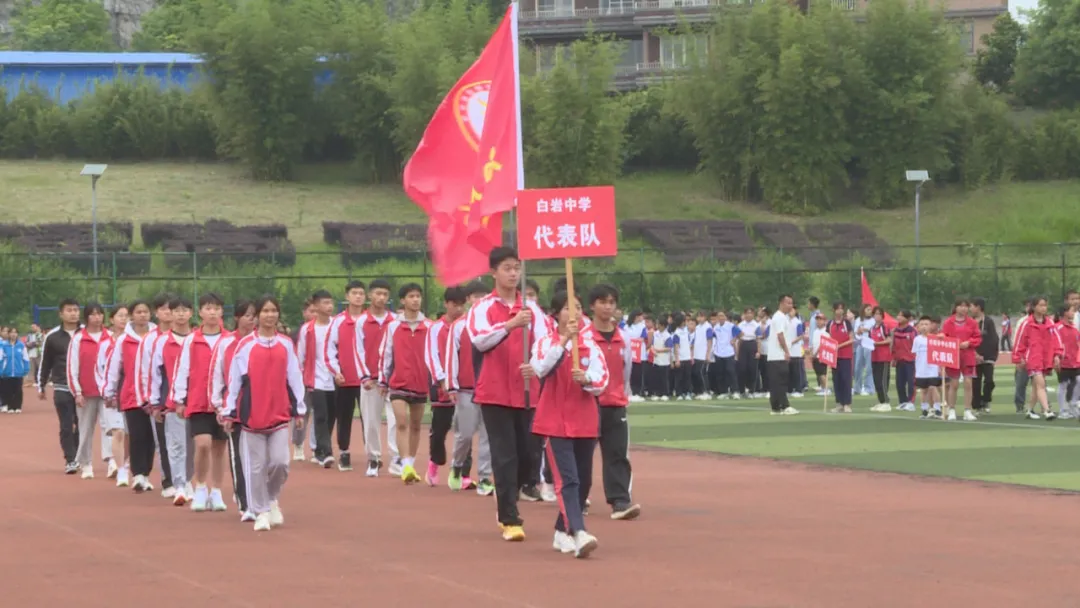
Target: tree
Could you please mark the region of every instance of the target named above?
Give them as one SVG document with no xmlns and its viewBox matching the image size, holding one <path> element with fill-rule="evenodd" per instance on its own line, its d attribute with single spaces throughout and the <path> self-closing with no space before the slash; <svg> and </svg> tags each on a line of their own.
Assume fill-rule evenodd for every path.
<svg viewBox="0 0 1080 608">
<path fill-rule="evenodd" d="M 36 51 L 116 51 L 116 45 L 111 34 L 109 17 L 101 3 L 94 0 L 44 0 L 39 3 L 29 0 L 22 0 L 16 4 L 11 20 L 12 34 L 12 47 L 17 50 Z"/>
<path fill-rule="evenodd" d="M 140 19 L 140 29 L 132 39 L 132 50 L 140 52 L 189 52 L 194 49 L 193 40 L 194 32 L 203 26 L 205 19 L 203 6 L 208 2 L 212 5 L 221 4 L 221 0 L 165 0 Z"/>
<path fill-rule="evenodd" d="M 1032 13 L 1028 28 L 1026 41 L 1017 55 L 1015 90 L 1026 103 L 1041 107 L 1070 107 L 1080 102 L 1080 45 L 1075 44 L 1080 38 L 1080 0 L 1042 0 L 1038 8 Z"/>
<path fill-rule="evenodd" d="M 1024 42 L 1026 32 L 1023 25 L 1013 19 L 1010 13 L 1006 12 L 996 19 L 991 33 L 982 35 L 981 40 L 985 48 L 978 49 L 974 69 L 975 79 L 985 86 L 1001 92 L 1007 92 L 1012 82 L 1018 53 Z"/>
<path fill-rule="evenodd" d="M 299 0 L 283 3 L 276 0 L 249 0 L 235 5 L 205 6 L 208 27 L 194 31 L 194 46 L 202 56 L 212 84 L 212 108 L 219 135 L 219 148 L 225 155 L 242 160 L 256 179 L 290 180 L 309 140 L 309 125 L 314 122 L 316 77 L 320 69 L 320 49 L 314 45 L 330 27 L 327 6 L 316 0 Z"/>
<path fill-rule="evenodd" d="M 551 186 L 576 186 L 608 184 L 618 175 L 621 167 L 628 108 L 609 92 L 620 50 L 617 44 L 590 35 L 587 39 L 573 42 L 550 71 L 536 75 L 523 88 L 523 125 L 529 134 L 526 138 L 526 164 L 529 171 L 536 171 L 543 182 Z"/>
</svg>

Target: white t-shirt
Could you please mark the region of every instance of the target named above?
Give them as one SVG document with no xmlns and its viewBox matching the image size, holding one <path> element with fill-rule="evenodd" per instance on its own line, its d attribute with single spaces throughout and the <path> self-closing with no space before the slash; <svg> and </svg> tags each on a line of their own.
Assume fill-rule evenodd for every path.
<svg viewBox="0 0 1080 608">
<path fill-rule="evenodd" d="M 654 365 L 663 366 L 670 366 L 671 362 L 671 351 L 670 349 L 673 345 L 672 335 L 665 329 L 653 332 L 653 348 L 660 348 L 667 347 L 669 350 L 665 352 L 655 352 L 653 361 Z"/>
<path fill-rule="evenodd" d="M 750 321 L 743 321 L 738 324 L 738 328 L 740 331 L 739 339 L 745 341 L 753 341 L 757 339 L 757 332 L 760 326 L 756 320 Z"/>
<path fill-rule="evenodd" d="M 825 333 L 823 329 L 817 329 L 811 334 L 810 341 L 811 354 L 816 358 L 820 346 L 822 335 Z"/>
<path fill-rule="evenodd" d="M 678 340 L 676 351 L 678 357 L 678 361 L 683 362 L 692 360 L 692 350 L 690 333 L 686 327 L 680 327 L 675 330 L 674 335 Z"/>
<path fill-rule="evenodd" d="M 713 354 L 715 358 L 729 358 L 735 356 L 735 350 L 731 343 L 733 339 L 733 330 L 735 327 L 731 322 L 727 322 L 713 326 Z"/>
<path fill-rule="evenodd" d="M 714 332 L 712 327 L 708 322 L 704 322 L 696 327 L 693 342 L 693 359 L 699 361 L 707 361 L 709 353 L 709 341 L 714 338 Z"/>
<path fill-rule="evenodd" d="M 781 348 L 778 337 L 783 334 L 789 349 L 795 333 L 791 329 L 792 324 L 788 315 L 778 310 L 773 316 L 768 326 L 768 334 L 766 351 L 767 361 L 783 361 L 785 357 L 784 349 Z"/>
<path fill-rule="evenodd" d="M 871 318 L 857 320 L 856 328 L 862 327 L 865 331 L 861 335 L 859 339 L 859 346 L 864 349 L 873 350 L 875 347 L 874 340 L 870 336 L 870 331 L 875 327 L 876 322 L 872 316 Z"/>
<path fill-rule="evenodd" d="M 792 328 L 793 337 L 791 342 L 789 342 L 789 347 L 792 357 L 802 357 L 804 353 L 804 349 L 803 342 L 796 340 L 804 334 L 804 324 L 801 318 L 795 317 L 790 319 L 790 324 Z"/>
<path fill-rule="evenodd" d="M 335 386 L 333 374 L 328 367 L 324 356 L 316 356 L 320 353 L 324 353 L 326 341 L 332 322 L 322 326 L 317 322 L 312 326 L 314 327 L 315 347 L 315 353 L 308 354 L 305 356 L 315 356 L 315 389 L 322 391 L 333 391 Z"/>
<path fill-rule="evenodd" d="M 919 335 L 914 338 L 913 343 L 912 350 L 915 355 L 915 377 L 919 379 L 926 378 L 940 378 L 940 372 L 939 367 L 928 363 L 928 342 L 926 336 Z"/>
</svg>

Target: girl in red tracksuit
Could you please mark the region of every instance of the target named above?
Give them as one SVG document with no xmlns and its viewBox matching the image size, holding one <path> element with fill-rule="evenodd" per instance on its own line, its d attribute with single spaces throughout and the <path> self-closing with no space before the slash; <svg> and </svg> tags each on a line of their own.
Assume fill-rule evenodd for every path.
<svg viewBox="0 0 1080 608">
<path fill-rule="evenodd" d="M 289 425 L 291 419 L 296 427 L 302 429 L 306 409 L 302 371 L 291 339 L 277 331 L 281 305 L 271 296 L 264 296 L 256 303 L 257 327 L 255 333 L 239 342 L 230 366 L 228 393 L 220 414 L 226 432 L 231 432 L 234 423 L 241 428 L 240 444 L 249 508 L 255 515 L 254 530 L 267 531 L 284 523 L 284 517 L 278 501 L 289 471 L 291 435 Z"/>
<path fill-rule="evenodd" d="M 1080 371 L 1080 333 L 1075 324 L 1076 310 L 1064 306 L 1059 312 L 1058 321 L 1053 330 L 1053 335 L 1056 341 L 1056 350 L 1060 357 L 1060 368 L 1058 372 L 1058 400 L 1061 419 L 1074 419 L 1080 416 L 1080 410 L 1074 400 L 1075 390 Z"/>
<path fill-rule="evenodd" d="M 1047 420 L 1053 420 L 1056 416 L 1049 406 L 1048 402 L 1045 377 L 1059 364 L 1058 356 L 1051 335 L 1052 322 L 1047 315 L 1047 299 L 1038 296 L 1034 301 L 1031 314 L 1019 324 L 1012 356 L 1012 362 L 1026 370 L 1034 387 L 1031 405 L 1026 415 L 1032 419 L 1040 419 L 1035 410 L 1036 401 L 1040 405 Z"/>
<path fill-rule="evenodd" d="M 833 413 L 851 413 L 853 382 L 853 345 L 855 338 L 853 323 L 846 318 L 846 305 L 842 302 L 833 303 L 834 319 L 828 322 L 824 331 L 837 343 L 837 365 L 833 372 L 833 391 L 837 406 L 832 409 Z"/>
<path fill-rule="evenodd" d="M 870 331 L 870 337 L 874 343 L 874 348 L 871 353 L 871 359 L 872 375 L 878 399 L 877 410 L 882 411 L 891 411 L 888 395 L 892 356 L 891 352 L 892 336 L 890 331 L 884 324 L 884 309 L 876 305 L 872 310 L 872 314 L 875 324 Z"/>
<path fill-rule="evenodd" d="M 223 408 L 229 382 L 229 374 L 236 351 L 242 340 L 251 336 L 256 322 L 255 302 L 239 298 L 234 305 L 234 332 L 223 335 L 212 354 L 210 400 L 212 406 L 219 416 Z M 249 511 L 244 470 L 240 454 L 240 438 L 243 430 L 236 424 L 229 433 L 229 445 L 230 467 L 234 493 L 234 499 L 241 513 L 241 523 L 255 521 L 255 515 Z"/>
<path fill-rule="evenodd" d="M 970 301 L 962 298 L 955 301 L 953 314 L 942 323 L 941 332 L 944 336 L 957 339 L 959 343 L 960 369 L 946 368 L 948 383 L 946 387 L 946 403 L 950 408 L 955 408 L 961 377 L 964 385 L 964 420 L 973 421 L 977 419 L 972 409 L 973 380 L 976 372 L 976 350 L 982 341 L 982 334 L 977 321 L 969 316 Z M 949 415 L 951 419 L 953 409 L 950 409 Z"/>
<path fill-rule="evenodd" d="M 105 364 L 103 396 L 107 403 L 117 405 L 123 415 L 129 439 L 130 481 L 132 489 L 137 493 L 153 490 L 149 477 L 153 467 L 155 447 L 155 429 L 149 413 L 142 408 L 137 393 L 137 385 L 140 366 L 138 356 L 143 343 L 154 327 L 149 321 L 151 313 L 148 302 L 136 300 L 128 307 L 131 319 L 123 333 L 115 339 Z M 128 480 L 118 475 L 117 485 L 123 487 Z"/>
<path fill-rule="evenodd" d="M 378 382 L 383 391 L 389 393 L 394 413 L 398 447 L 402 454 L 401 480 L 407 484 L 419 482 L 420 478 L 415 469 L 415 457 L 418 450 L 423 413 L 431 389 L 431 377 L 427 368 L 426 357 L 428 334 L 432 324 L 420 311 L 422 304 L 422 289 L 418 284 L 410 283 L 401 287 L 399 291 L 403 312 L 388 325 L 380 350 Z"/>
<path fill-rule="evenodd" d="M 558 324 L 557 334 L 545 335 L 534 345 L 530 363 L 535 373 L 541 380 L 541 389 L 532 426 L 532 433 L 546 438 L 546 458 L 552 465 L 553 478 L 560 511 L 555 523 L 554 548 L 563 553 L 571 553 L 580 558 L 587 557 L 597 546 L 597 539 L 586 531 L 584 519 L 585 500 L 591 487 L 593 455 L 599 433 L 599 416 L 597 396 L 603 394 L 608 382 L 607 366 L 601 350 L 590 338 L 578 336 L 578 305 L 574 305 L 572 315 L 569 298 L 565 292 L 559 292 L 553 297 L 551 311 Z M 579 367 L 575 368 L 570 348 L 578 349 Z"/>
</svg>

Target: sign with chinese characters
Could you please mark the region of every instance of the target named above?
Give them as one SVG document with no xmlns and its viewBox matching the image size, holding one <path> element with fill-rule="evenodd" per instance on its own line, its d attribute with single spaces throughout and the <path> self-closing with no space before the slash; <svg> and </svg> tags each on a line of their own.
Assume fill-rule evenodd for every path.
<svg viewBox="0 0 1080 608">
<path fill-rule="evenodd" d="M 613 186 L 535 189 L 519 191 L 517 222 L 519 253 L 523 260 L 595 257 L 608 257 L 617 255 L 617 232 Z"/>
<path fill-rule="evenodd" d="M 927 336 L 927 356 L 929 364 L 934 365 L 941 366 L 945 368 L 956 369 L 960 369 L 959 344 L 959 340 L 955 338 L 943 337 Z"/>
<path fill-rule="evenodd" d="M 829 336 L 822 335 L 820 341 L 817 356 L 819 361 L 834 369 L 837 367 L 838 351 L 838 342 Z"/>
</svg>

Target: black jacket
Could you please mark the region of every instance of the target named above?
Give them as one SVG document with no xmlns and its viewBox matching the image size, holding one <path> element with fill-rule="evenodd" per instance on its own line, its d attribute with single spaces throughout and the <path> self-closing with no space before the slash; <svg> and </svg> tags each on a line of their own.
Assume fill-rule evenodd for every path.
<svg viewBox="0 0 1080 608">
<path fill-rule="evenodd" d="M 52 381 L 54 390 L 68 391 L 67 366 L 67 359 L 68 349 L 71 339 L 71 334 L 63 330 L 61 325 L 49 331 L 44 338 L 36 383 L 38 391 L 44 391 L 47 384 Z"/>
<path fill-rule="evenodd" d="M 976 348 L 976 352 L 983 357 L 984 362 L 992 363 L 996 363 L 999 353 L 999 348 L 1000 344 L 998 336 L 996 324 L 992 318 L 984 315 L 978 322 L 981 331 L 982 341 L 980 345 Z"/>
</svg>

